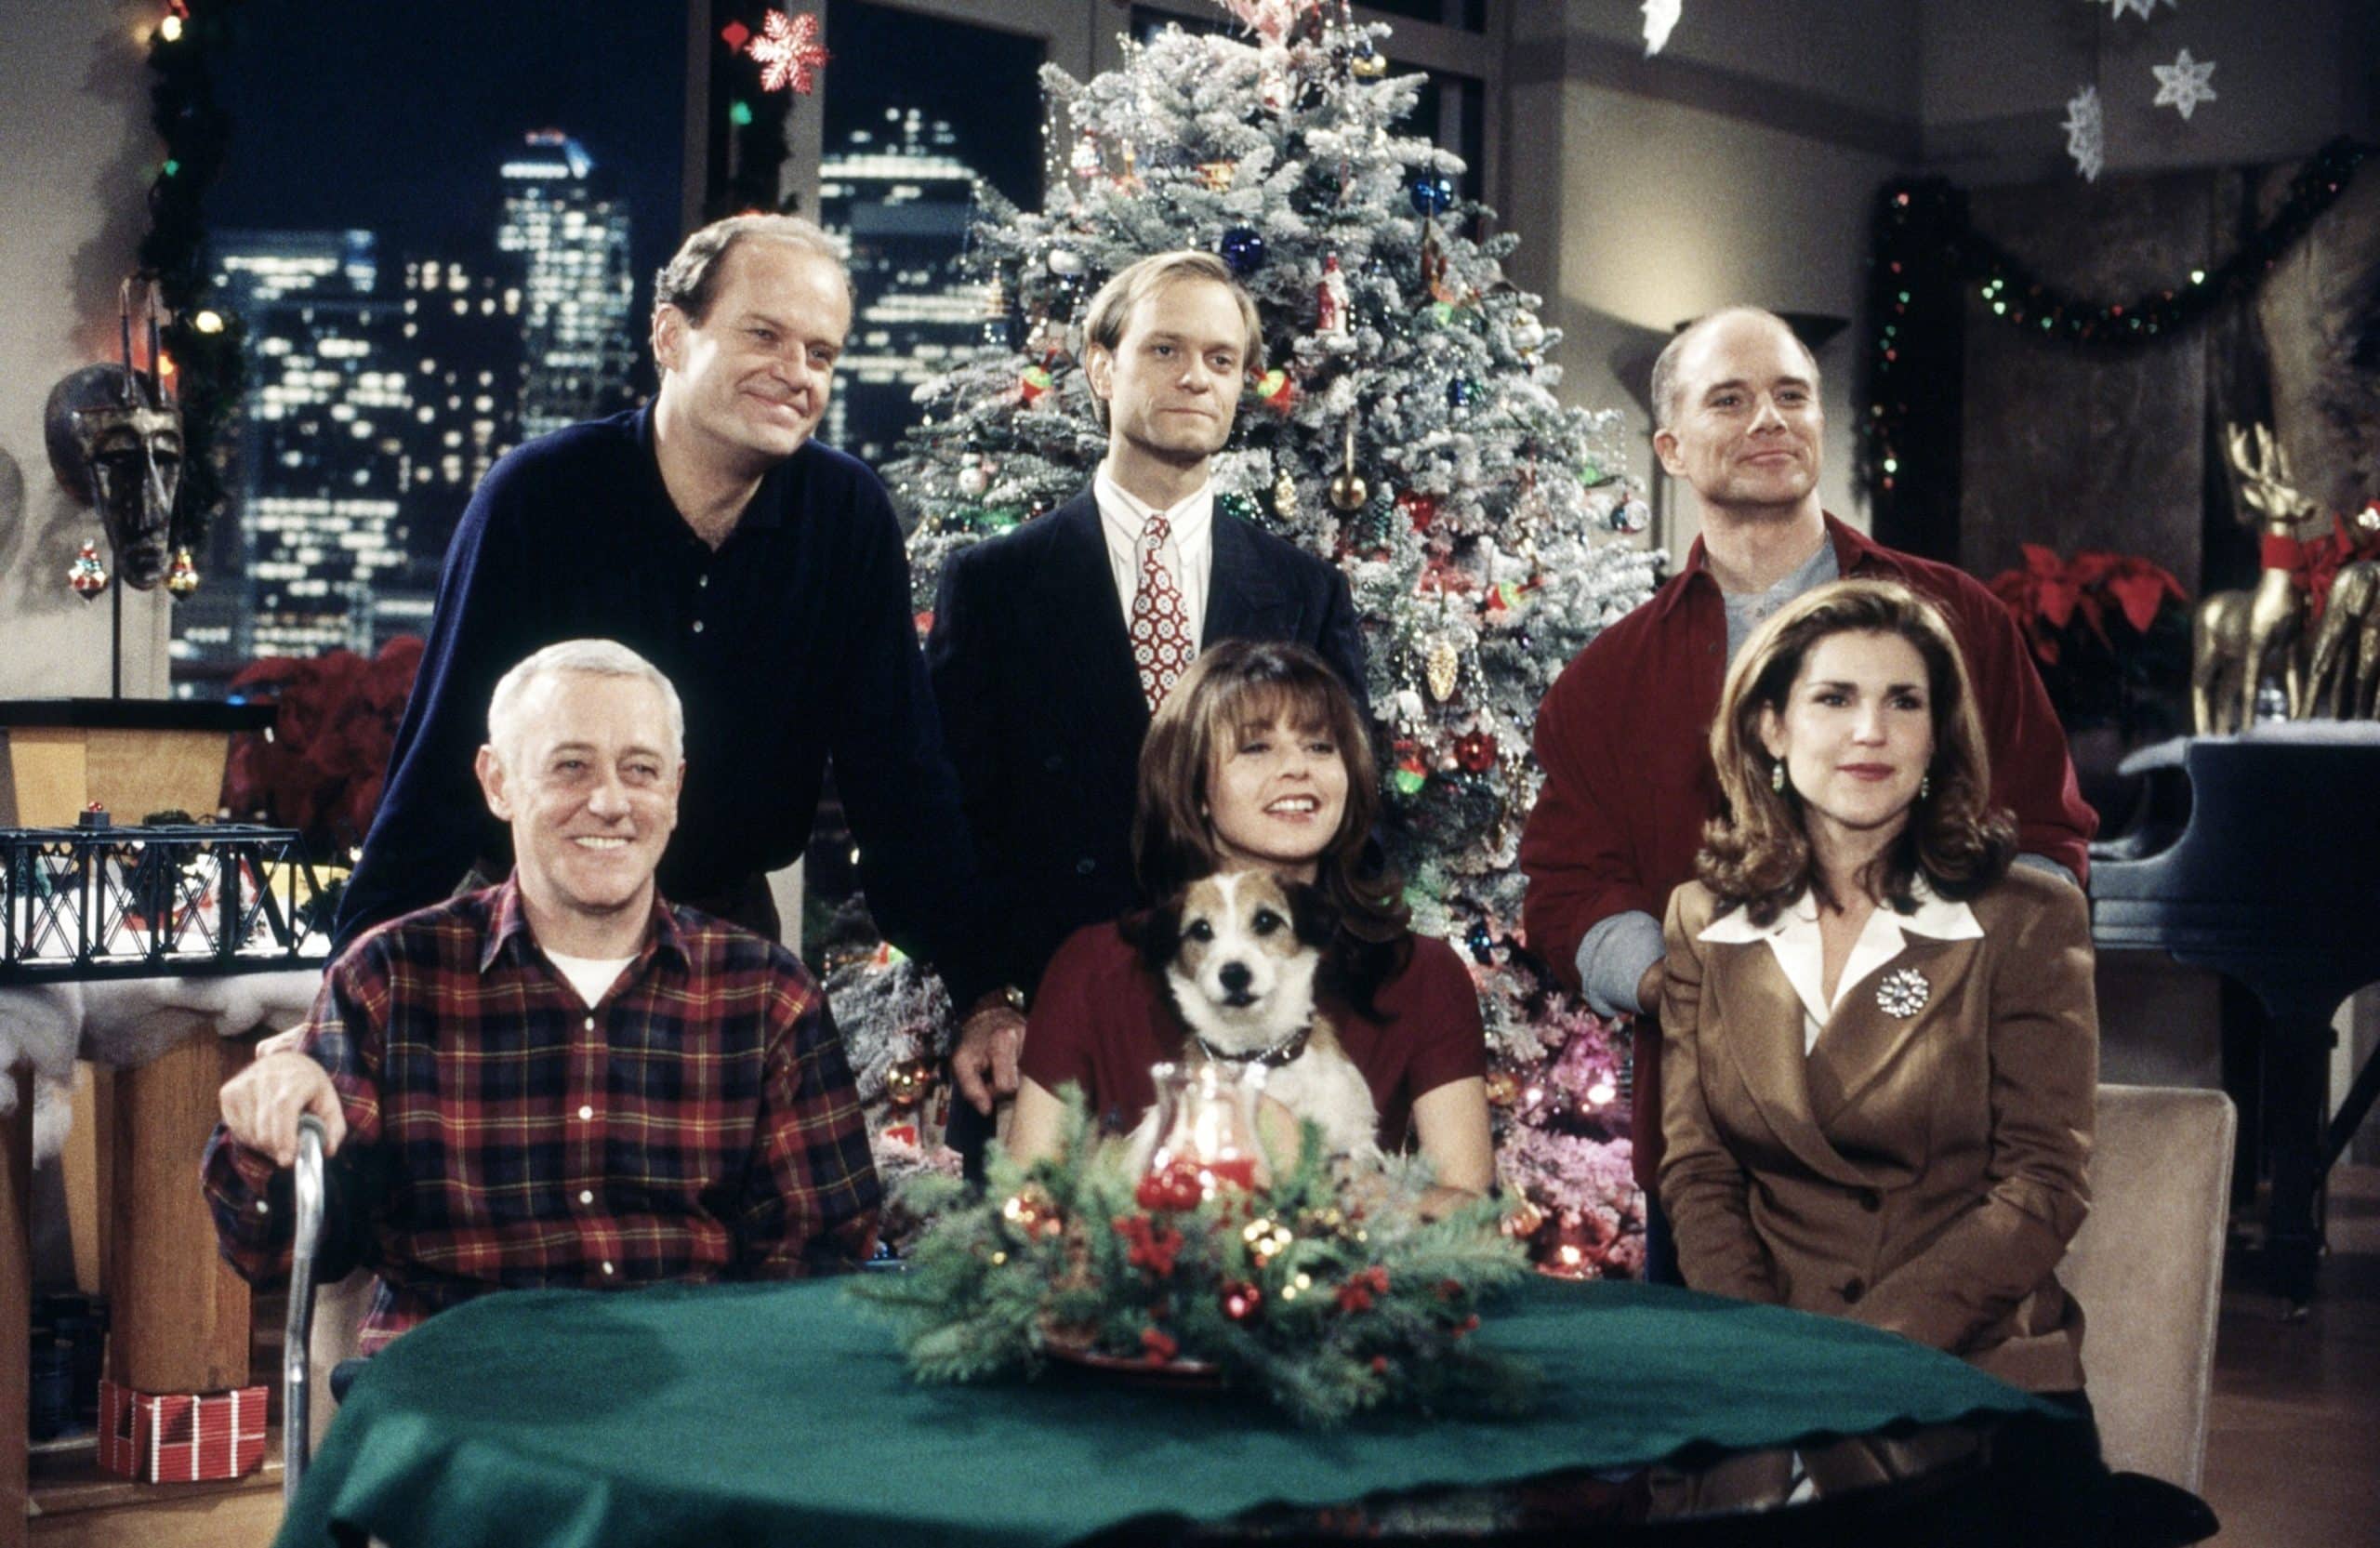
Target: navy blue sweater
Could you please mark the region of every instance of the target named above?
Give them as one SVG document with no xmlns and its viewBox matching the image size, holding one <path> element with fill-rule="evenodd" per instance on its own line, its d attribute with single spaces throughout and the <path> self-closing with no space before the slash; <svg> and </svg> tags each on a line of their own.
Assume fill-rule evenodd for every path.
<svg viewBox="0 0 2380 1548">
<path fill-rule="evenodd" d="M 672 680 L 685 706 L 687 772 L 677 828 L 658 874 L 663 895 L 684 900 L 730 893 L 753 874 L 789 865 L 807 846 L 828 756 L 861 854 L 861 880 L 879 928 L 906 952 L 935 964 L 962 1006 L 992 983 L 970 844 L 919 651 L 903 539 L 882 483 L 858 460 L 812 441 L 769 473 L 728 539 L 716 552 L 694 534 L 669 499 L 652 446 L 648 409 L 566 429 L 522 446 L 490 470 L 461 520 L 446 556 L 428 647 L 394 746 L 386 791 L 339 914 L 338 946 L 373 924 L 446 896 L 477 858 L 509 863 L 509 833 L 488 812 L 471 771 L 496 681 L 537 647 L 580 636 L 614 639 L 642 654 Z"/>
</svg>

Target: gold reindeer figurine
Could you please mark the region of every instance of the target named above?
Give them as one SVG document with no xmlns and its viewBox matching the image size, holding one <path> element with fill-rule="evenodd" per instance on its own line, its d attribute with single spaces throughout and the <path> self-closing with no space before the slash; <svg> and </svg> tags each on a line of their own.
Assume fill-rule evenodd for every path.
<svg viewBox="0 0 2380 1548">
<path fill-rule="evenodd" d="M 2202 734 L 2236 732 L 2254 722 L 2256 693 L 2268 678 L 2280 677 L 2291 715 L 2304 715 L 2307 698 L 2300 653 L 2305 606 L 2288 567 L 2267 562 L 2253 591 L 2225 591 L 2208 595 L 2197 609 L 2193 628 L 2192 702 L 2195 729 Z M 2268 426 L 2226 426 L 2229 459 L 2241 476 L 2241 499 L 2262 516 L 2265 538 L 2294 538 L 2300 523 L 2314 511 L 2314 504 L 2294 487 L 2286 456 Z"/>
</svg>

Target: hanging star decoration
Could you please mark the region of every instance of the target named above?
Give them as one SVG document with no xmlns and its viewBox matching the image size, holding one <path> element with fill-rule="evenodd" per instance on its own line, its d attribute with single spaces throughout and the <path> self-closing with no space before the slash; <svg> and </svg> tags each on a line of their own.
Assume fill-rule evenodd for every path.
<svg viewBox="0 0 2380 1548">
<path fill-rule="evenodd" d="M 809 95 L 815 86 L 815 70 L 828 61 L 829 54 L 820 42 L 820 27 L 815 16 L 807 12 L 797 16 L 771 9 L 764 18 L 762 33 L 751 39 L 745 52 L 763 66 L 760 84 L 765 92 L 790 88 L 797 94 Z"/>
<path fill-rule="evenodd" d="M 2188 121 L 2199 102 L 2216 99 L 2217 94 L 2211 85 L 2211 76 L 2216 66 L 2215 61 L 2194 61 L 2188 48 L 2182 48 L 2172 65 L 2151 66 L 2152 72 L 2159 82 L 2159 89 L 2152 106 L 2173 106 L 2185 121 Z"/>
<path fill-rule="evenodd" d="M 2111 20 L 2121 20 L 2127 11 L 2135 11 L 2145 20 L 2149 18 L 2160 0 L 2112 0 Z M 2178 0 L 2162 0 L 2163 4 L 2178 8 Z"/>
<path fill-rule="evenodd" d="M 2096 86 L 2085 86 L 2067 104 L 2068 116 L 2061 126 L 2067 131 L 2067 153 L 2074 160 L 2079 175 L 2095 183 L 2104 165 L 2105 140 L 2103 110 Z"/>
<path fill-rule="evenodd" d="M 1662 50 L 1682 14 L 1682 0 L 1644 0 L 1642 7 L 1646 57 L 1657 55 Z"/>
</svg>

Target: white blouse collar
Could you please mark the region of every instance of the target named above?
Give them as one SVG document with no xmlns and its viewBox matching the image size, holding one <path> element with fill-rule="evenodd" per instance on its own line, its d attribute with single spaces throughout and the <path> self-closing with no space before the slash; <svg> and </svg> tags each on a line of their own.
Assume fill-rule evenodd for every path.
<svg viewBox="0 0 2380 1548">
<path fill-rule="evenodd" d="M 1767 943 L 1805 1012 L 1805 1046 L 1811 1047 L 1833 1009 L 1850 990 L 1902 953 L 1911 933 L 1939 940 L 1980 939 L 1985 933 L 1969 905 L 1936 895 L 1921 876 L 1912 883 L 1913 911 L 1904 915 L 1884 905 L 1874 909 L 1842 969 L 1831 1002 L 1823 996 L 1823 950 L 1816 899 L 1805 891 L 1766 926 L 1754 925 L 1740 908 L 1713 920 L 1698 934 L 1698 940 L 1721 944 Z"/>
</svg>

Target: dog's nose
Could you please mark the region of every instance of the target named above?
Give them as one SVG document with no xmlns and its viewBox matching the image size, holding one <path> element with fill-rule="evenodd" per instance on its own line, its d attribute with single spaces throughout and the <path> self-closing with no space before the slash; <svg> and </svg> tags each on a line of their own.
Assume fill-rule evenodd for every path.
<svg viewBox="0 0 2380 1548">
<path fill-rule="evenodd" d="M 1231 961 L 1223 965 L 1218 973 L 1219 980 L 1225 991 L 1236 996 L 1248 992 L 1252 977 L 1250 971 L 1245 964 L 1237 961 Z"/>
</svg>

